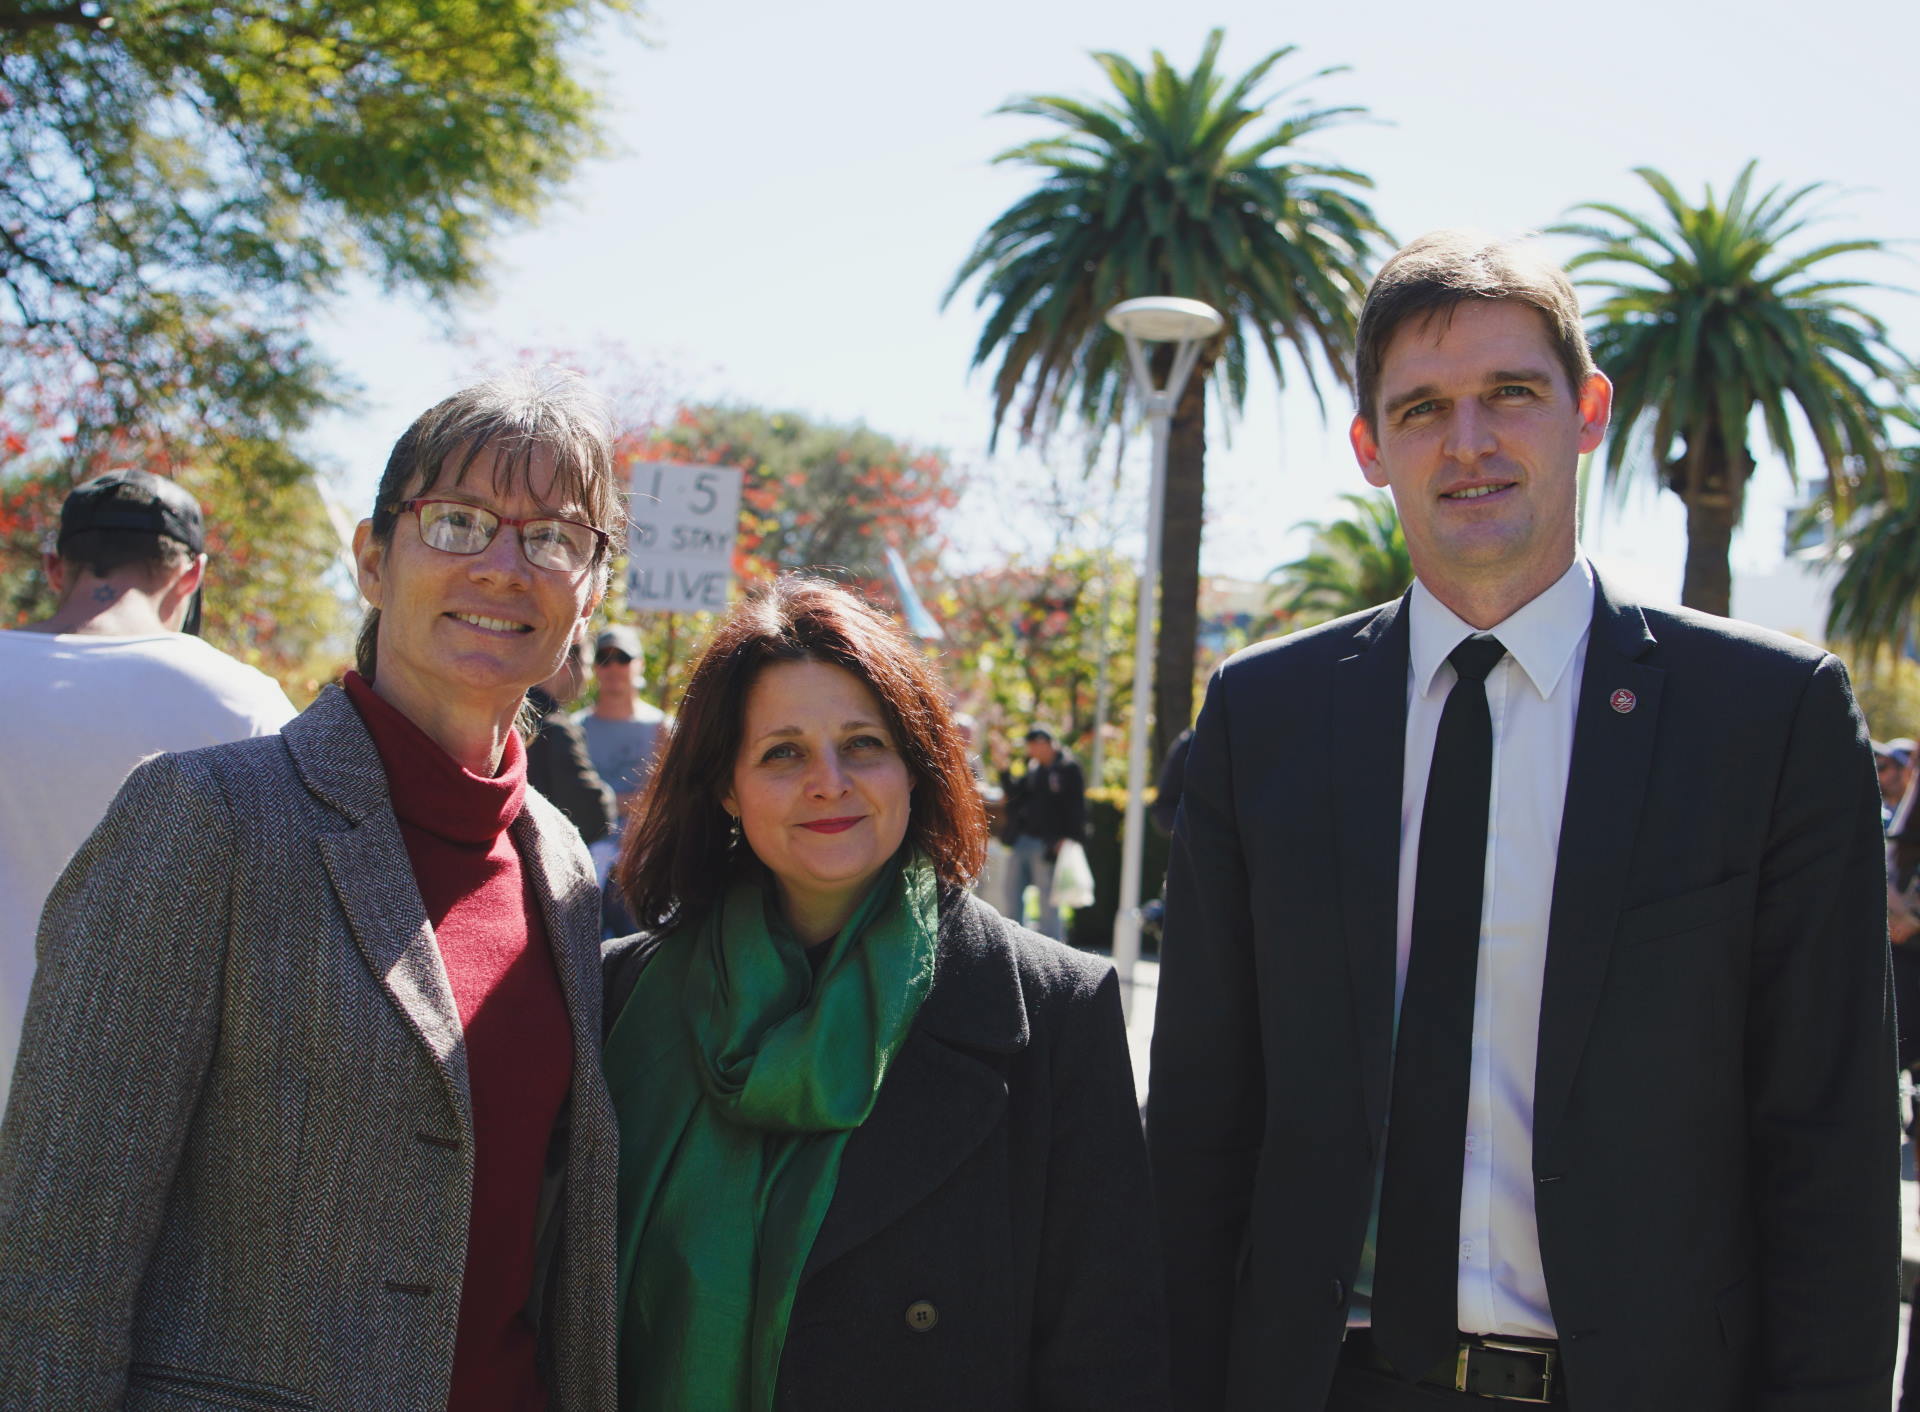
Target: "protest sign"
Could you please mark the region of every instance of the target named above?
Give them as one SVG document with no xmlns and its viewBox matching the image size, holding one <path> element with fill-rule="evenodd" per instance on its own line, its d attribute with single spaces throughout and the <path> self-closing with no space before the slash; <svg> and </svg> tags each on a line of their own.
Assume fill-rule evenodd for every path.
<svg viewBox="0 0 1920 1412">
<path fill-rule="evenodd" d="M 630 511 L 628 603 L 631 612 L 693 612 L 726 608 L 733 577 L 732 559 L 738 526 L 743 472 L 736 468 L 643 461 L 633 466 Z"/>
</svg>

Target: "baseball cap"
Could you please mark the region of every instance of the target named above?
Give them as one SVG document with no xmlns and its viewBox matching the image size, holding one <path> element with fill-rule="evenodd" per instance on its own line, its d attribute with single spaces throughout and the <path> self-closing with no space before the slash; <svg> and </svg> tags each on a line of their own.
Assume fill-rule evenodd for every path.
<svg viewBox="0 0 1920 1412">
<path fill-rule="evenodd" d="M 628 624 L 614 624 L 601 631 L 596 637 L 594 652 L 595 656 L 610 649 L 619 651 L 631 659 L 638 660 L 642 657 L 640 638 L 636 630 Z"/>
<path fill-rule="evenodd" d="M 123 468 L 110 471 L 77 485 L 62 504 L 57 544 L 64 544 L 72 535 L 92 531 L 130 531 L 172 538 L 186 545 L 196 555 L 204 549 L 204 519 L 198 502 L 174 481 L 145 471 Z"/>
</svg>

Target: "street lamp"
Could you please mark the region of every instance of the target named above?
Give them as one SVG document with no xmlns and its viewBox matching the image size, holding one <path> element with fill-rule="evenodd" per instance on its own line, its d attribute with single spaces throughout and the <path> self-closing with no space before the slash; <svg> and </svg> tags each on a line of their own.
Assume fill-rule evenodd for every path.
<svg viewBox="0 0 1920 1412">
<path fill-rule="evenodd" d="M 1155 296 L 1130 299 L 1111 308 L 1105 322 L 1125 339 L 1135 392 L 1145 409 L 1151 429 L 1152 464 L 1145 559 L 1139 578 L 1133 689 L 1129 730 L 1128 788 L 1119 901 L 1114 923 L 1113 960 L 1121 982 L 1123 1002 L 1131 1013 L 1132 973 L 1139 953 L 1141 873 L 1143 868 L 1146 782 L 1151 691 L 1170 420 L 1197 361 L 1203 343 L 1220 333 L 1225 321 L 1210 305 L 1193 299 Z M 1177 345 L 1167 387 L 1155 389 L 1143 344 L 1162 341 Z"/>
</svg>

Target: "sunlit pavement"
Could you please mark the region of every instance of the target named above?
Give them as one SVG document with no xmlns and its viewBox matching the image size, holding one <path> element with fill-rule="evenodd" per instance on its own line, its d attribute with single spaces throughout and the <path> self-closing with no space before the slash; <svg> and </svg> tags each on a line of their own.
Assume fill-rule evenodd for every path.
<svg viewBox="0 0 1920 1412">
<path fill-rule="evenodd" d="M 1158 961 L 1142 960 L 1135 963 L 1128 1003 L 1128 1037 L 1138 1101 L 1145 1105 L 1148 1088 L 1148 1060 L 1157 991 Z"/>
<path fill-rule="evenodd" d="M 1128 1036 L 1137 1094 L 1142 1106 L 1146 1100 L 1148 1085 L 1148 1056 L 1153 1023 L 1159 967 L 1156 961 L 1144 960 L 1136 963 L 1132 980 L 1128 1022 Z M 1913 1148 L 1909 1146 L 1903 1151 L 1901 1192 L 1903 1244 L 1903 1291 L 1910 1293 L 1916 1278 L 1920 1278 L 1920 1183 L 1916 1183 Z M 1896 1391 L 1893 1405 L 1898 1406 L 1898 1392 L 1907 1352 L 1909 1309 L 1904 1303 L 1900 1311 L 1899 1341 L 1894 1384 Z"/>
</svg>

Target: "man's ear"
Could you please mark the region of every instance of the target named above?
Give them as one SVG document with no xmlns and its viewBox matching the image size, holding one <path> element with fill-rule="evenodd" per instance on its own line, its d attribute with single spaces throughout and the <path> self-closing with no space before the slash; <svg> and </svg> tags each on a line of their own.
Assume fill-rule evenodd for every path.
<svg viewBox="0 0 1920 1412">
<path fill-rule="evenodd" d="M 382 606 L 383 579 L 385 547 L 373 537 L 371 521 L 362 519 L 355 528 L 352 546 L 359 590 L 370 607 L 378 608 Z"/>
<path fill-rule="evenodd" d="M 1357 461 L 1368 483 L 1379 488 L 1384 488 L 1390 483 L 1379 459 L 1379 448 L 1372 428 L 1363 414 L 1356 413 L 1349 427 L 1349 438 Z"/>
<path fill-rule="evenodd" d="M 42 570 L 56 599 L 65 593 L 67 585 L 67 574 L 65 561 L 55 552 L 48 551 L 42 554 Z"/>
<path fill-rule="evenodd" d="M 1579 451 L 1584 454 L 1594 451 L 1604 439 L 1610 420 L 1613 391 L 1612 385 L 1604 374 L 1596 371 L 1586 381 L 1580 390 L 1578 405 L 1581 421 Z"/>
<path fill-rule="evenodd" d="M 202 587 L 208 558 L 204 553 L 192 557 L 181 572 L 158 589 L 154 596 L 154 607 L 162 622 L 172 631 L 182 631 L 189 614 L 194 593 Z"/>
</svg>

